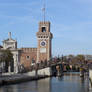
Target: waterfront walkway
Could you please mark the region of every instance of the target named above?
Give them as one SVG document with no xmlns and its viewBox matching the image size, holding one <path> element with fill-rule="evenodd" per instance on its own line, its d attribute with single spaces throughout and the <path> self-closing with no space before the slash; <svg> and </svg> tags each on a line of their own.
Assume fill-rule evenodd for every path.
<svg viewBox="0 0 92 92">
<path fill-rule="evenodd" d="M 48 77 L 44 75 L 42 76 L 43 75 L 36 76 L 32 76 L 25 73 L 24 74 L 20 74 L 8 75 L 4 75 L 0 76 L 0 85 L 2 86 L 3 85 L 12 84 L 24 82 L 29 81 L 41 79 Z"/>
</svg>

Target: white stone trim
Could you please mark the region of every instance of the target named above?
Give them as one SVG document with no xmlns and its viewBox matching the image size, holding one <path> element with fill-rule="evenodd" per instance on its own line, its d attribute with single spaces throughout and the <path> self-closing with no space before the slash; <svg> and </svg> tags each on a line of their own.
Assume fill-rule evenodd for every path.
<svg viewBox="0 0 92 92">
<path fill-rule="evenodd" d="M 50 50 L 49 52 L 50 48 L 50 39 L 48 39 L 48 55 L 47 53 L 48 57 L 47 59 L 49 60 L 49 56 Z"/>
</svg>

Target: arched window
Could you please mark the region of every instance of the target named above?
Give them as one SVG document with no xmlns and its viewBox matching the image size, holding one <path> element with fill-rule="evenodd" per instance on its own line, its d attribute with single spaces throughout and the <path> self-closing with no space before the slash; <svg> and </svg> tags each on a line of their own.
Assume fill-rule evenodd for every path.
<svg viewBox="0 0 92 92">
<path fill-rule="evenodd" d="M 46 27 L 42 27 L 42 32 L 46 32 Z"/>
</svg>

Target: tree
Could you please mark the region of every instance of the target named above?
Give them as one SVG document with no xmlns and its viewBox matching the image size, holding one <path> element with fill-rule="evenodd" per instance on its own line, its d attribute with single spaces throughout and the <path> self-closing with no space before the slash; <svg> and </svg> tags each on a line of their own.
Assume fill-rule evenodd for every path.
<svg viewBox="0 0 92 92">
<path fill-rule="evenodd" d="M 10 50 L 1 50 L 0 53 L 1 53 L 0 56 L 0 62 L 4 62 L 3 61 L 7 62 L 11 62 L 13 59 L 13 55 Z"/>
<path fill-rule="evenodd" d="M 85 59 L 84 55 L 79 54 L 79 55 L 76 56 L 77 60 L 80 61 L 85 61 Z"/>
<path fill-rule="evenodd" d="M 8 66 L 12 64 L 11 63 L 13 60 L 13 55 L 10 50 L 0 50 L 0 63 L 4 63 L 5 65 L 5 71 L 8 72 Z"/>
<path fill-rule="evenodd" d="M 73 59 L 75 56 L 71 54 L 69 55 L 68 56 L 69 59 Z"/>
<path fill-rule="evenodd" d="M 67 56 L 63 56 L 63 62 L 68 63 L 68 61 Z"/>
<path fill-rule="evenodd" d="M 76 57 L 78 64 L 80 67 L 84 65 L 85 60 L 85 56 L 80 54 L 76 56 Z"/>
<path fill-rule="evenodd" d="M 70 54 L 69 56 L 68 54 L 68 60 L 70 64 L 72 62 L 73 63 L 75 56 Z"/>
</svg>

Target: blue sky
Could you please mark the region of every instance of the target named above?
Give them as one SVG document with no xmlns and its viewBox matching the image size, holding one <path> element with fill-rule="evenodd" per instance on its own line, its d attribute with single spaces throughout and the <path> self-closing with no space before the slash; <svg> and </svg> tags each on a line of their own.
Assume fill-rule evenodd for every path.
<svg viewBox="0 0 92 92">
<path fill-rule="evenodd" d="M 53 56 L 58 55 L 60 55 L 65 54 L 63 55 L 72 54 L 92 54 L 92 0 L 46 0 L 46 20 L 51 22 L 51 32 L 52 32 L 54 37 L 52 41 L 52 50 Z M 2 44 L 2 40 L 7 39 L 8 35 L 8 32 L 12 32 L 12 37 L 18 41 L 18 46 L 19 48 L 24 47 L 37 47 L 37 42 L 36 33 L 38 30 L 38 22 L 42 20 L 42 15 L 43 15 L 41 10 L 43 6 L 43 0 L 0 0 L 0 44 Z"/>
</svg>

